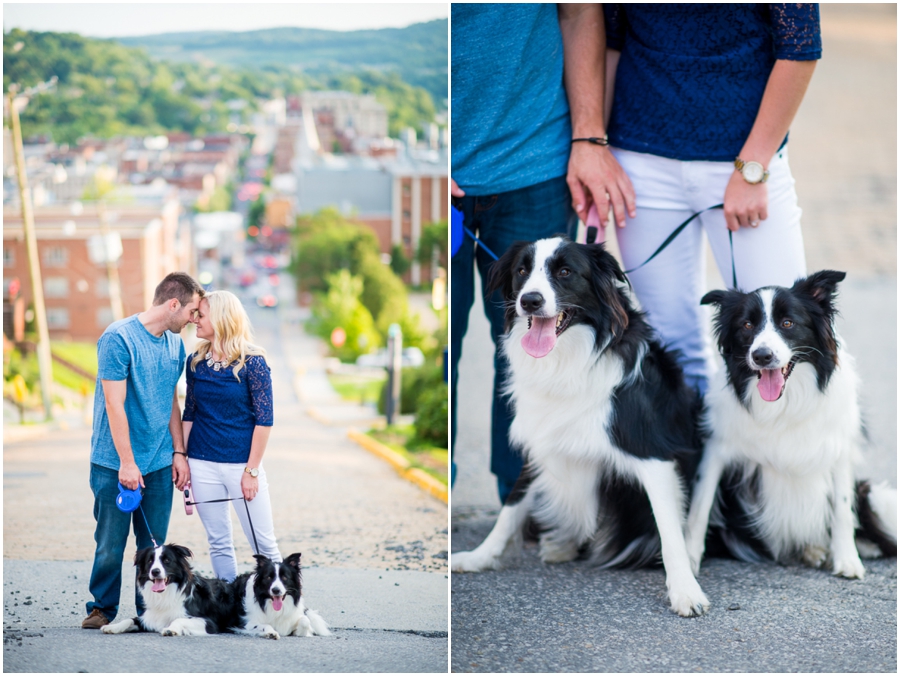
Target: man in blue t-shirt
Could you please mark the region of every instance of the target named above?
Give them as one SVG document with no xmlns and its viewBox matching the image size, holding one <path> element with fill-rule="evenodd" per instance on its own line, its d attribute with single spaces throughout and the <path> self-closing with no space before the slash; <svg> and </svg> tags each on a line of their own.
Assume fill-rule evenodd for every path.
<svg viewBox="0 0 900 676">
<path fill-rule="evenodd" d="M 457 367 L 475 291 L 474 270 L 476 263 L 483 281 L 493 260 L 485 248 L 500 256 L 514 241 L 539 239 L 561 233 L 574 236 L 578 215 L 584 220 L 593 200 L 604 218 L 608 211 L 610 193 L 617 221 L 623 222 L 626 209 L 633 216 L 633 193 L 608 189 L 608 184 L 625 180 L 623 171 L 603 173 L 597 160 L 606 148 L 587 142 L 572 143 L 572 139 L 604 136 L 601 88 L 605 41 L 600 5 L 534 4 L 453 4 L 451 9 L 452 55 L 452 160 L 451 193 L 455 207 L 463 212 L 464 222 L 487 246 L 476 249 L 473 241 L 465 241 L 452 260 L 451 391 L 451 439 L 455 441 Z M 522 457 L 508 447 L 508 432 L 512 417 L 507 401 L 500 393 L 506 377 L 506 362 L 498 352 L 495 357 L 491 471 L 497 476 L 501 502 L 505 500 L 521 471 Z M 495 346 L 504 332 L 504 307 L 499 292 L 484 301 Z"/>
<path fill-rule="evenodd" d="M 168 275 L 156 288 L 152 307 L 146 311 L 113 323 L 104 332 L 98 342 L 98 372 L 95 392 L 90 481 L 94 497 L 93 513 L 97 523 L 95 534 L 96 547 L 89 588 L 94 600 L 86 604 L 88 616 L 81 624 L 84 629 L 98 629 L 116 618 L 120 598 L 121 570 L 130 527 L 132 523 L 138 550 L 152 545 L 152 537 L 162 544 L 166 537 L 173 495 L 173 481 L 180 491 L 190 476 L 185 454 L 176 388 L 185 360 L 184 345 L 178 334 L 195 316 L 203 290 L 187 273 L 176 272 Z M 141 509 L 126 514 L 116 506 L 119 482 L 127 489 L 142 489 Z M 139 615 L 145 608 L 136 589 L 135 603 Z"/>
</svg>

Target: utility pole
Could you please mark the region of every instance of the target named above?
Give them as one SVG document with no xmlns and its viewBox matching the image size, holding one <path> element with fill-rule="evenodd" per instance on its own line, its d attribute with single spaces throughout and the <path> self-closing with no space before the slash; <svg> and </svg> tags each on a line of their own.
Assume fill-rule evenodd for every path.
<svg viewBox="0 0 900 676">
<path fill-rule="evenodd" d="M 46 420 L 52 420 L 51 397 L 52 367 L 49 337 L 44 300 L 42 281 L 32 208 L 25 169 L 23 145 L 20 123 L 16 102 L 16 93 L 19 88 L 15 85 L 10 85 L 8 95 L 9 112 L 12 130 L 15 160 L 20 196 L 23 223 L 38 333 L 37 349 L 42 397 Z"/>
</svg>

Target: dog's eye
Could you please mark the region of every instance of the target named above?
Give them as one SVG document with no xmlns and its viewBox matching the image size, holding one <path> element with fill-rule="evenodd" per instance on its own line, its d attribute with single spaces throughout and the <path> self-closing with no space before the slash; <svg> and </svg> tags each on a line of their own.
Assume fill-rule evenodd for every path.
<svg viewBox="0 0 900 676">
<path fill-rule="evenodd" d="M 788 319 L 784 319 L 781 324 L 782 327 L 787 329 L 792 328 L 794 324 L 792 320 Z"/>
<path fill-rule="evenodd" d="M 753 325 L 752 323 L 748 321 L 749 322 L 744 322 L 743 327 L 746 330 L 751 330 L 753 329 Z"/>
<path fill-rule="evenodd" d="M 561 268 L 557 273 L 559 277 L 566 277 L 570 275 L 570 270 L 566 268 Z"/>
<path fill-rule="evenodd" d="M 525 276 L 527 273 L 527 271 L 525 267 L 520 267 L 517 272 L 520 276 Z"/>
</svg>

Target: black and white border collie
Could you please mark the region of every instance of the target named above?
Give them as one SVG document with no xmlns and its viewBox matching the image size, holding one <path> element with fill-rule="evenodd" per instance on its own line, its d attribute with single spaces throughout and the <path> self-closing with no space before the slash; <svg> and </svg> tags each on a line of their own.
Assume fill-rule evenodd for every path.
<svg viewBox="0 0 900 676">
<path fill-rule="evenodd" d="M 491 533 L 476 550 L 452 554 L 454 572 L 475 572 L 499 567 L 504 554 L 520 547 L 523 526 L 530 517 L 540 529 L 540 556 L 545 563 L 569 561 L 581 556 L 606 567 L 636 566 L 657 562 L 661 554 L 671 608 L 681 616 L 701 615 L 709 603 L 692 572 L 683 535 L 687 484 L 697 465 L 702 445 L 699 428 L 700 396 L 687 386 L 673 356 L 659 345 L 642 314 L 634 308 L 625 289 L 626 279 L 615 259 L 600 245 L 581 245 L 559 237 L 514 244 L 493 267 L 489 288 L 501 290 L 507 302 L 507 333 L 501 345 L 511 367 L 506 389 L 515 411 L 509 439 L 524 452 L 526 464 Z"/>
<path fill-rule="evenodd" d="M 694 488 L 686 538 L 695 574 L 706 547 L 747 561 L 774 560 L 784 562 L 798 558 L 817 568 L 827 563 L 834 574 L 859 579 L 865 575 L 859 552 L 896 556 L 896 490 L 885 484 L 874 486 L 856 480 L 855 471 L 865 440 L 858 399 L 858 381 L 852 357 L 844 351 L 834 328 L 836 287 L 846 273 L 826 270 L 797 281 L 791 288 L 765 287 L 753 292 L 712 291 L 700 302 L 716 306 L 714 328 L 724 365 L 714 377 L 706 398 L 708 439 Z M 869 541 L 857 549 L 855 533 Z"/>
<path fill-rule="evenodd" d="M 236 632 L 278 640 L 282 636 L 330 636 L 327 623 L 317 612 L 306 608 L 302 594 L 300 553 L 294 553 L 278 564 L 261 555 L 255 555 L 257 564 L 254 572 L 238 576 L 233 583 L 241 610 Z"/>
<path fill-rule="evenodd" d="M 192 553 L 186 546 L 168 544 L 157 547 L 148 547 L 137 552 L 134 559 L 137 570 L 136 584 L 144 602 L 145 612 L 141 616 L 106 625 L 100 628 L 103 633 L 112 634 L 141 631 L 158 632 L 165 636 L 204 636 L 225 631 L 231 626 L 233 614 L 233 597 L 231 584 L 223 580 L 206 578 L 193 572 L 189 563 Z"/>
</svg>

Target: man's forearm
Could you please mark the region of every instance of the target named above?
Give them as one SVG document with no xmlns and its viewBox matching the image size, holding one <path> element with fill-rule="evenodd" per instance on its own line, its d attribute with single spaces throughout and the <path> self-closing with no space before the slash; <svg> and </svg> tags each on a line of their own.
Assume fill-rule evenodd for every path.
<svg viewBox="0 0 900 676">
<path fill-rule="evenodd" d="M 122 466 L 135 464 L 133 452 L 130 440 L 130 430 L 126 414 L 123 406 L 107 401 L 106 408 L 111 434 L 116 452 L 119 457 Z"/>
<path fill-rule="evenodd" d="M 570 109 L 573 137 L 578 138 L 605 135 L 606 129 L 604 122 L 605 54 L 605 32 L 601 4 L 558 4 L 558 13 L 564 51 L 564 82 Z"/>
</svg>

